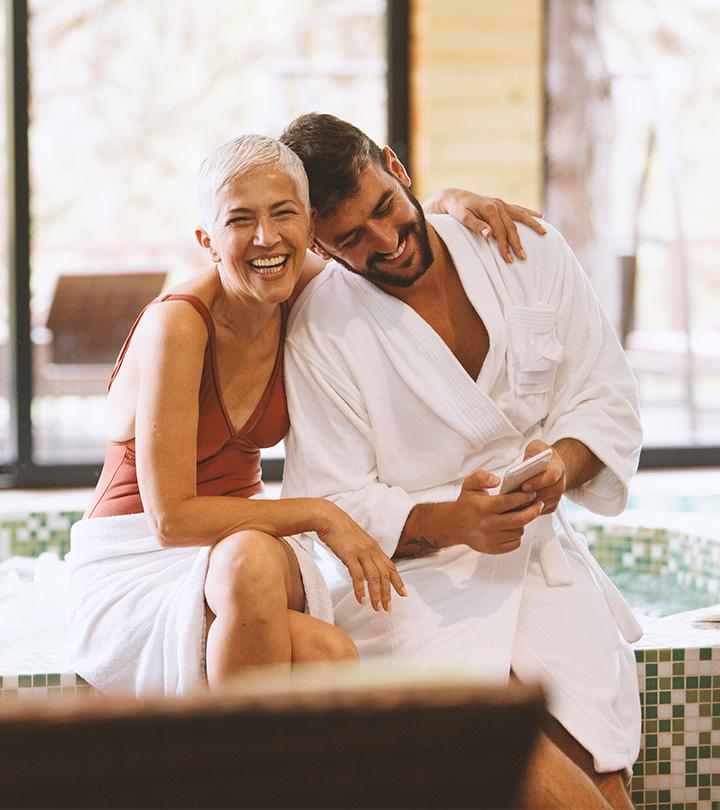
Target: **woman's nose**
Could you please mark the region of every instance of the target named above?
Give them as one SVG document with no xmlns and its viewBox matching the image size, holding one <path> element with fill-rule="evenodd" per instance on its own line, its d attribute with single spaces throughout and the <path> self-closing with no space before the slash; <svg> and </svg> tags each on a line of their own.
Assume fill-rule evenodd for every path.
<svg viewBox="0 0 720 810">
<path fill-rule="evenodd" d="M 254 240 L 255 245 L 267 247 L 275 244 L 280 240 L 279 231 L 274 221 L 271 218 L 259 220 L 255 229 Z"/>
</svg>

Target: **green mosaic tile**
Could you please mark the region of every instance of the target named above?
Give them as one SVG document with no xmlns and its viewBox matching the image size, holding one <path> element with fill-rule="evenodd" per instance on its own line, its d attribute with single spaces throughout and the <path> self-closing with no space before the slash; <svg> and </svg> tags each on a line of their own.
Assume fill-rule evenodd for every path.
<svg viewBox="0 0 720 810">
<path fill-rule="evenodd" d="M 662 662 L 671 661 L 671 649 L 663 649 L 659 651 L 659 660 Z"/>
<path fill-rule="evenodd" d="M 657 748 L 645 748 L 645 761 L 648 762 L 657 761 L 658 752 Z"/>
<path fill-rule="evenodd" d="M 712 660 L 712 648 L 701 648 L 699 651 L 699 660 L 703 661 L 704 660 Z"/>
<path fill-rule="evenodd" d="M 710 787 L 710 773 L 703 773 L 698 775 L 698 782 L 699 786 L 704 787 Z"/>
<path fill-rule="evenodd" d="M 698 750 L 696 746 L 689 746 L 685 748 L 685 759 L 696 759 L 698 755 Z"/>
<path fill-rule="evenodd" d="M 658 754 L 658 758 L 663 761 L 667 760 L 668 762 L 671 758 L 671 753 L 670 748 L 660 748 Z"/>
<path fill-rule="evenodd" d="M 682 676 L 672 677 L 672 689 L 681 689 L 685 688 L 685 680 Z"/>
<path fill-rule="evenodd" d="M 683 663 L 677 662 L 672 664 L 672 672 L 674 676 L 683 675 L 685 674 L 685 664 Z M 681 650 L 680 652 L 685 652 Z M 675 652 L 677 651 L 672 651 Z"/>
<path fill-rule="evenodd" d="M 47 680 L 48 686 L 53 686 L 60 685 L 60 674 L 47 674 Z"/>
<path fill-rule="evenodd" d="M 656 734 L 646 734 L 645 739 L 645 746 L 648 748 L 657 747 L 658 742 L 658 738 Z"/>
<path fill-rule="evenodd" d="M 687 774 L 697 774 L 697 760 L 690 760 L 686 759 L 685 765 L 685 769 Z"/>
<path fill-rule="evenodd" d="M 672 649 L 672 661 L 684 661 L 685 657 L 685 649 Z"/>
<path fill-rule="evenodd" d="M 711 754 L 712 758 L 720 760 L 720 745 L 716 746 L 712 746 L 711 749 Z M 720 774 L 718 774 L 719 778 L 720 780 Z M 720 784 L 720 781 L 717 783 Z"/>
<path fill-rule="evenodd" d="M 685 717 L 685 707 L 682 705 L 672 705 L 672 716 L 676 718 Z"/>
<path fill-rule="evenodd" d="M 671 721 L 668 719 L 663 719 L 659 721 L 659 732 L 669 732 L 671 729 Z"/>
<path fill-rule="evenodd" d="M 645 771 L 645 775 L 650 776 L 655 776 L 657 773 L 657 767 L 658 763 L 654 761 L 646 764 Z"/>
<path fill-rule="evenodd" d="M 29 675 L 19 675 L 18 683 L 20 688 L 32 687 L 32 677 Z"/>
<path fill-rule="evenodd" d="M 647 678 L 645 682 L 645 690 L 658 690 L 658 680 L 657 676 L 652 678 Z"/>
<path fill-rule="evenodd" d="M 684 743 L 684 733 L 672 733 L 672 746 L 682 746 Z"/>
<path fill-rule="evenodd" d="M 698 792 L 698 799 L 701 801 L 709 801 L 711 798 L 711 789 L 708 787 L 701 787 Z"/>
<path fill-rule="evenodd" d="M 708 703 L 704 703 L 699 705 L 699 715 L 702 717 L 711 717 L 711 705 Z"/>
<path fill-rule="evenodd" d="M 645 706 L 645 712 L 644 716 L 648 719 L 653 719 L 657 718 L 657 706 Z"/>
<path fill-rule="evenodd" d="M 697 787 L 697 774 L 686 774 L 685 779 L 685 783 L 686 787 Z"/>
<path fill-rule="evenodd" d="M 46 675 L 42 674 L 33 674 L 32 677 L 32 686 L 35 687 L 46 686 L 47 684 L 46 679 Z"/>
<path fill-rule="evenodd" d="M 658 672 L 658 664 L 646 664 L 646 676 L 650 677 L 657 676 Z M 651 651 L 646 651 L 649 652 Z"/>
<path fill-rule="evenodd" d="M 712 686 L 712 677 L 708 675 L 703 675 L 705 676 L 700 676 L 699 681 L 699 685 L 701 689 L 710 689 Z"/>
<path fill-rule="evenodd" d="M 699 686 L 699 680 L 697 676 L 692 676 L 688 675 L 686 679 L 686 687 L 689 689 L 697 689 Z"/>
<path fill-rule="evenodd" d="M 712 690 L 708 689 L 700 689 L 698 694 L 699 702 L 704 703 L 711 703 L 712 699 Z"/>
<path fill-rule="evenodd" d="M 658 729 L 658 720 L 647 720 L 644 726 L 646 733 L 657 733 Z"/>
<path fill-rule="evenodd" d="M 701 745 L 707 745 L 711 743 L 711 732 L 700 732 L 699 737 L 699 741 Z"/>
<path fill-rule="evenodd" d="M 645 692 L 645 705 L 656 705 L 658 702 L 658 692 Z M 669 698 L 669 693 L 667 693 L 667 694 Z"/>
<path fill-rule="evenodd" d="M 659 689 L 666 690 L 672 688 L 672 679 L 669 677 L 659 677 Z"/>
<path fill-rule="evenodd" d="M 698 703 L 698 690 L 689 690 L 686 692 L 685 703 Z"/>
<path fill-rule="evenodd" d="M 672 732 L 684 732 L 684 720 L 677 718 L 672 720 Z"/>
<path fill-rule="evenodd" d="M 658 790 L 658 800 L 661 802 L 670 802 L 671 798 L 669 790 Z"/>
<path fill-rule="evenodd" d="M 661 692 L 659 695 L 659 700 L 660 704 L 667 704 L 671 703 L 671 694 L 668 690 L 667 692 Z"/>
<path fill-rule="evenodd" d="M 658 770 L 659 774 L 671 774 L 671 761 L 660 761 L 658 764 Z"/>
</svg>

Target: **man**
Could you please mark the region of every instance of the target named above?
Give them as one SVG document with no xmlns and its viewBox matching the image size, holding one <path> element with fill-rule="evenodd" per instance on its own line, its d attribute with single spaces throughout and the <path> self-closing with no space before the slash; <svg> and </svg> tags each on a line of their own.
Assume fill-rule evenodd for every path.
<svg viewBox="0 0 720 810">
<path fill-rule="evenodd" d="M 389 148 L 381 150 L 358 129 L 329 115 L 309 114 L 294 121 L 280 138 L 301 157 L 309 177 L 317 253 L 336 261 L 306 288 L 292 309 L 286 345 L 286 381 L 291 418 L 283 496 L 311 495 L 331 498 L 365 528 L 395 560 L 409 595 L 393 601 L 391 613 L 376 613 L 357 603 L 343 565 L 337 565 L 332 586 L 336 623 L 351 635 L 362 657 L 376 655 L 459 664 L 494 681 L 542 679 L 553 717 L 529 778 L 528 804 L 574 807 L 631 807 L 622 781 L 639 752 L 640 714 L 635 661 L 629 645 L 641 632 L 626 604 L 569 526 L 556 532 L 552 516 L 564 494 L 602 515 L 623 510 L 630 478 L 636 469 L 641 439 L 634 379 L 616 339 L 571 251 L 554 229 L 542 238 L 526 228 L 521 232 L 527 260 L 506 266 L 496 248 L 446 216 L 424 218 L 403 166 Z M 549 468 L 513 495 L 491 494 L 505 468 L 548 447 L 553 450 Z"/>
</svg>

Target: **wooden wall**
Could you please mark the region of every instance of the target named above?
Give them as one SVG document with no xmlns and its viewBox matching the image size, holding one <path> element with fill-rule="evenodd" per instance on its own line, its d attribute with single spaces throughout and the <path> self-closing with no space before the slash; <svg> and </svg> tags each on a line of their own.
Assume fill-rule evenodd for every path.
<svg viewBox="0 0 720 810">
<path fill-rule="evenodd" d="M 442 186 L 460 186 L 534 207 L 541 205 L 543 166 L 543 0 L 411 0 L 411 160 L 414 190 L 421 199 Z"/>
</svg>

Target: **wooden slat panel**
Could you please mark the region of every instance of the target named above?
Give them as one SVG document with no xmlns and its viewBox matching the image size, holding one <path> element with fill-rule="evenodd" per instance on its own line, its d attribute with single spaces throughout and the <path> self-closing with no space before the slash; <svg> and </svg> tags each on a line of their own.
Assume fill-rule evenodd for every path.
<svg viewBox="0 0 720 810">
<path fill-rule="evenodd" d="M 514 0 L 510 3 L 493 0 L 414 0 L 412 6 L 411 67 L 413 167 L 414 188 L 421 198 L 444 185 L 463 185 L 478 191 L 537 207 L 542 197 L 543 101 L 542 0 Z"/>
</svg>

